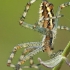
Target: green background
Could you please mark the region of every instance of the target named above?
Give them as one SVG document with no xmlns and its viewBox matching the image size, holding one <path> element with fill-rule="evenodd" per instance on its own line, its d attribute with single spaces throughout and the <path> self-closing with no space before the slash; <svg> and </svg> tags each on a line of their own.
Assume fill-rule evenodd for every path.
<svg viewBox="0 0 70 70">
<path fill-rule="evenodd" d="M 41 34 L 35 31 L 28 29 L 25 28 L 20 26 L 19 24 L 19 20 L 22 14 L 26 4 L 29 0 L 0 0 L 0 70 L 12 70 L 14 69 L 6 66 L 8 58 L 14 46 L 15 46 L 21 43 L 25 42 L 40 41 L 42 40 L 42 38 Z M 60 49 L 64 49 L 67 44 L 70 40 L 70 32 L 68 31 L 62 30 L 58 30 L 57 38 L 56 39 L 54 45 L 54 49 L 55 47 L 54 51 L 56 51 Z M 38 14 L 39 6 L 41 2 L 41 0 L 39 0 L 33 4 L 30 9 L 27 16 L 25 21 L 32 24 L 36 22 L 38 19 Z M 62 19 L 61 17 L 58 24 L 63 25 L 70 27 L 70 7 L 66 7 L 68 8 L 65 8 L 60 12 L 65 15 L 64 16 Z M 70 0 L 48 0 L 54 4 L 54 12 L 58 11 L 57 10 L 59 5 L 65 2 L 69 2 Z M 34 56 L 35 63 L 39 62 L 37 61 L 37 57 L 41 57 L 43 59 L 41 60 L 46 60 L 48 59 L 48 55 L 45 53 L 42 52 Z M 19 50 L 16 54 L 15 58 L 14 58 L 13 62 L 16 63 L 18 62 L 19 57 L 21 54 L 23 50 L 22 48 L 21 50 Z M 70 67 L 68 66 L 64 63 L 62 66 L 61 70 L 70 70 Z M 52 70 L 50 69 L 46 68 L 42 66 L 40 66 L 44 68 L 44 70 Z M 27 70 L 36 70 L 33 68 L 31 69 L 24 69 Z M 28 61 L 24 64 L 29 64 L 28 62 L 30 61 Z M 68 58 L 70 58 L 69 56 Z"/>
</svg>

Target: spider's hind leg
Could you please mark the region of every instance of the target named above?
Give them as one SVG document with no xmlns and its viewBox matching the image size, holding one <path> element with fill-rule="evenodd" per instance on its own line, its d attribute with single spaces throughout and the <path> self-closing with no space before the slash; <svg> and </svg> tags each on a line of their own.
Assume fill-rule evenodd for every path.
<svg viewBox="0 0 70 70">
<path fill-rule="evenodd" d="M 37 47 L 35 48 L 36 44 L 37 46 L 40 44 L 37 42 L 32 42 L 28 43 L 25 43 L 19 44 L 13 48 L 13 49 L 11 53 L 7 62 L 7 66 L 11 67 L 15 67 L 14 63 L 12 66 L 12 61 L 18 49 L 24 48 L 24 51 L 20 57 L 19 61 L 20 60 L 24 59 L 23 58 L 23 56 L 24 58 L 27 53 L 32 51 L 37 48 Z M 37 44 L 37 43 L 38 43 L 39 44 Z M 28 48 L 27 49 L 27 47 L 28 47 Z M 22 62 L 21 63 L 22 65 Z"/>
<path fill-rule="evenodd" d="M 24 66 L 21 68 L 37 68 L 38 70 L 38 66 L 35 64 L 34 63 L 33 56 L 38 53 L 36 52 L 39 52 L 39 49 L 42 43 L 40 42 L 32 42 L 28 43 L 25 43 L 25 46 L 29 46 L 25 48 L 21 56 L 20 57 L 20 58 L 16 66 L 20 65 L 19 66 L 19 67 L 23 64 L 28 60 L 30 60 L 30 65 L 28 66 Z"/>
</svg>

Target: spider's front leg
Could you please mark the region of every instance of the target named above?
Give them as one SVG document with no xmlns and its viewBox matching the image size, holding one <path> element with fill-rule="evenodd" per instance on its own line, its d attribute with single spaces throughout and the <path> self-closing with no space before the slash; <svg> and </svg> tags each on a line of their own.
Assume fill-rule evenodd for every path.
<svg viewBox="0 0 70 70">
<path fill-rule="evenodd" d="M 29 0 L 31 1 L 27 3 L 25 7 L 24 12 L 21 18 L 20 17 L 20 22 L 19 22 L 21 26 L 24 22 L 24 21 L 29 9 L 30 9 L 30 6 L 37 0 Z"/>
</svg>

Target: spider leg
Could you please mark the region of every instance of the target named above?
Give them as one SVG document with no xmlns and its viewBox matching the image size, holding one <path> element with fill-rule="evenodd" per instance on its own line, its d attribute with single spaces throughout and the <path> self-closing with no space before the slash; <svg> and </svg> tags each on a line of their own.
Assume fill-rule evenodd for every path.
<svg viewBox="0 0 70 70">
<path fill-rule="evenodd" d="M 42 65 L 40 64 L 35 64 L 32 56 L 31 56 L 29 60 L 30 61 L 30 65 L 28 66 L 22 66 L 22 68 L 32 68 L 39 69 L 40 70 L 39 65 Z"/>
<path fill-rule="evenodd" d="M 70 6 L 70 2 L 66 2 L 66 3 L 61 4 L 58 8 L 57 14 L 55 15 L 59 16 L 62 9 L 66 7 Z"/>
<path fill-rule="evenodd" d="M 62 27 L 58 26 L 58 18 L 55 18 L 54 24 L 54 28 L 52 29 L 53 33 L 53 39 L 54 37 L 53 41 L 56 37 L 57 32 L 57 28 L 58 29 L 62 28 L 61 29 L 69 30 L 69 28 L 65 27 L 60 26 Z M 58 8 L 57 13 L 56 11 L 56 16 L 59 16 L 61 12 L 62 9 L 68 6 L 70 6 L 70 2 L 68 2 L 61 4 Z"/>
<path fill-rule="evenodd" d="M 59 16 L 61 12 L 62 9 L 66 7 L 70 6 L 70 2 L 66 2 L 66 3 L 61 4 L 58 8 L 56 15 L 57 16 Z M 58 23 L 58 18 L 56 18 L 54 23 L 55 25 L 55 29 L 57 29 L 58 25 L 57 21 Z"/>
<path fill-rule="evenodd" d="M 15 46 L 11 54 L 10 55 L 9 60 L 8 58 L 7 66 L 15 68 L 16 70 L 20 70 L 21 69 L 21 65 L 25 63 L 25 61 L 30 59 L 30 65 L 35 68 L 36 67 L 38 66 L 36 64 L 35 66 L 33 59 L 30 58 L 34 56 L 33 55 L 37 54 L 39 51 L 42 51 L 42 47 L 39 46 L 42 46 L 42 42 L 28 42 L 30 43 L 26 43 L 18 44 L 18 46 Z M 18 49 L 21 49 L 19 48 L 24 48 L 24 50 L 22 54 L 19 59 L 18 63 L 16 65 L 11 63 L 13 62 L 12 61 Z M 24 66 L 24 68 L 27 67 L 28 67 L 28 66 Z M 27 53 L 28 53 L 28 54 L 27 55 Z M 29 66 L 29 67 L 30 67 L 31 66 Z"/>
<path fill-rule="evenodd" d="M 12 65 L 12 61 L 18 49 L 25 48 L 23 54 L 22 52 L 23 58 L 26 53 L 34 50 L 40 46 L 41 46 L 41 42 L 27 42 L 29 43 L 25 43 L 19 44 L 13 48 L 13 49 L 8 60 L 7 65 L 7 66 L 14 67 L 15 67 L 13 63 Z M 21 55 L 20 60 L 22 60 L 22 56 Z M 36 46 L 37 46 L 37 47 L 36 48 Z"/>
<path fill-rule="evenodd" d="M 66 60 L 66 64 L 69 66 L 70 66 L 70 62 L 67 58 Z"/>
<path fill-rule="evenodd" d="M 19 22 L 21 26 L 23 22 L 24 23 L 25 18 L 30 8 L 30 6 L 37 0 L 29 0 L 31 1 L 27 3 L 25 7 L 24 12 L 21 18 L 20 17 L 20 22 Z"/>
<path fill-rule="evenodd" d="M 39 67 L 39 65 L 35 64 L 32 56 L 30 58 L 30 68 L 34 68 L 38 69 Z"/>
<path fill-rule="evenodd" d="M 45 35 L 47 33 L 45 28 L 43 27 L 39 28 L 41 27 L 37 25 L 32 25 L 24 22 L 24 20 L 30 7 L 32 3 L 31 2 L 27 3 L 27 4 L 25 8 L 24 12 L 21 18 L 20 19 L 20 25 L 24 27 L 32 29 L 39 32 L 40 33 L 44 34 Z M 35 2 L 36 0 L 33 1 Z M 53 18 L 55 18 L 54 16 Z M 37 22 L 36 24 L 38 24 Z"/>
<path fill-rule="evenodd" d="M 33 56 L 30 56 L 29 61 L 29 63 L 30 61 L 29 66 L 23 66 L 23 68 L 32 68 L 35 64 L 34 63 Z M 37 48 L 27 48 L 29 49 L 25 49 L 29 52 L 26 53 L 29 53 L 36 49 Z M 24 51 L 20 57 L 20 61 L 24 60 L 23 59 L 27 54 L 24 56 Z M 25 51 L 25 52 L 26 52 L 27 51 Z"/>
<path fill-rule="evenodd" d="M 33 25 L 26 23 L 24 21 L 29 9 L 29 10 L 31 5 L 32 5 L 32 3 L 34 3 L 36 0 L 31 0 L 29 3 L 27 3 L 27 5 L 25 6 L 25 9 L 23 14 L 22 17 L 20 18 L 20 22 L 19 22 L 21 26 L 26 27 L 27 28 L 33 29 L 41 33 L 41 32 L 43 33 L 42 31 L 45 30 L 44 28 L 40 29 L 40 27 L 37 27 L 35 28 L 35 25 Z M 43 29 L 43 30 L 42 29 Z M 44 32 L 45 32 L 45 31 Z"/>
<path fill-rule="evenodd" d="M 22 24 L 23 23 L 28 12 L 30 8 L 30 6 L 37 0 L 29 0 L 31 1 L 27 3 L 25 7 L 24 12 L 21 18 L 20 17 L 20 22 L 19 22 L 21 26 Z"/>
<path fill-rule="evenodd" d="M 24 58 L 18 62 L 18 65 L 20 61 L 21 64 L 23 64 L 23 61 L 25 61 L 31 58 L 31 56 L 33 56 L 39 52 L 40 51 L 42 51 L 42 45 L 40 48 L 38 45 L 38 48 L 29 53 L 24 57 L 22 57 Z"/>
<path fill-rule="evenodd" d="M 70 31 L 70 28 L 66 26 L 58 26 L 58 29 L 62 30 L 66 30 Z"/>
<path fill-rule="evenodd" d="M 12 61 L 18 49 L 22 48 L 22 46 L 18 46 L 20 45 L 17 46 L 16 45 L 11 53 L 9 58 L 7 62 L 7 66 L 11 67 L 15 67 L 14 63 L 13 65 L 12 62 Z"/>
<path fill-rule="evenodd" d="M 38 59 L 41 65 L 46 66 L 44 67 L 52 68 L 59 64 L 62 60 L 62 59 L 66 59 L 67 58 L 59 54 L 60 55 L 56 56 L 53 58 L 49 60 L 45 61 L 42 61 L 39 57 Z"/>
<path fill-rule="evenodd" d="M 39 32 L 39 33 L 46 34 L 46 29 L 44 28 L 40 28 L 38 25 L 36 28 L 36 25 L 32 25 L 25 22 L 24 21 L 25 18 L 30 7 L 32 3 L 31 2 L 27 3 L 27 4 L 25 8 L 24 12 L 21 18 L 20 17 L 20 22 L 19 22 L 21 26 L 31 29 L 32 29 Z M 37 0 L 33 0 L 35 1 Z"/>
<path fill-rule="evenodd" d="M 23 25 L 22 26 L 26 28 L 33 29 L 33 30 L 45 35 L 47 34 L 46 28 L 41 27 L 30 24 L 29 24 L 25 22 L 21 24 Z"/>
<path fill-rule="evenodd" d="M 20 66 L 26 62 L 28 60 L 39 52 L 43 50 L 43 47 L 41 46 L 37 46 L 39 47 L 34 50 L 30 52 L 25 56 L 24 56 L 21 61 L 20 59 L 16 65 L 17 67 L 18 65 L 20 70 Z M 36 67 L 38 67 L 38 66 L 34 64 L 33 66 L 33 60 L 30 61 L 32 62 L 30 62 L 32 66 L 30 66 L 35 68 Z"/>
</svg>

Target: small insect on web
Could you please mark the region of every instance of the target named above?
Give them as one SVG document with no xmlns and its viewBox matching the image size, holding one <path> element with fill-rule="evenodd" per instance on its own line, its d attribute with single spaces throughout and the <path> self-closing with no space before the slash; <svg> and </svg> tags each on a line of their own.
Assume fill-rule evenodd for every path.
<svg viewBox="0 0 70 70">
<path fill-rule="evenodd" d="M 64 16 L 60 14 L 62 9 L 65 7 L 70 6 L 70 2 L 64 3 L 59 6 L 57 11 L 56 14 L 54 14 L 53 9 L 54 9 L 54 5 L 46 0 L 42 0 L 41 5 L 40 3 L 39 14 L 39 18 L 38 22 L 35 23 L 37 24 L 31 25 L 33 24 L 29 24 L 25 22 L 24 21 L 26 16 L 29 10 L 31 5 L 36 1 L 38 0 L 29 0 L 31 1 L 27 3 L 24 10 L 24 13 L 23 13 L 21 18 L 20 19 L 19 24 L 24 27 L 35 30 L 36 31 L 42 34 L 42 37 L 43 35 L 42 41 L 38 42 L 30 42 L 19 44 L 16 46 L 14 48 L 11 54 L 10 55 L 9 60 L 8 58 L 7 66 L 15 68 L 17 70 L 22 70 L 22 68 L 29 68 L 33 67 L 34 68 L 39 69 L 39 67 L 40 63 L 38 66 L 38 64 L 34 64 L 33 57 L 35 55 L 41 51 L 43 52 L 47 52 L 50 57 L 51 57 L 51 55 L 54 55 L 54 56 L 54 58 L 51 59 L 45 63 L 39 58 L 41 65 L 42 64 L 46 66 L 51 68 L 57 65 L 64 57 L 59 54 L 56 56 L 55 57 L 56 54 L 55 52 L 55 56 L 54 53 L 53 54 L 54 46 L 53 48 L 54 43 L 54 39 L 56 39 L 57 29 L 62 29 L 70 31 L 70 28 L 65 26 L 59 26 L 58 24 L 58 20 L 61 16 L 62 17 Z M 24 50 L 22 54 L 19 59 L 20 60 L 16 63 L 18 64 L 12 64 L 12 61 L 18 49 L 22 48 L 20 49 L 25 48 L 22 50 Z M 22 66 L 24 67 L 20 66 L 23 64 L 28 60 L 30 59 L 33 61 L 30 61 L 30 66 Z M 31 58 L 32 56 L 32 60 Z M 56 60 L 56 64 L 55 62 Z"/>
</svg>

